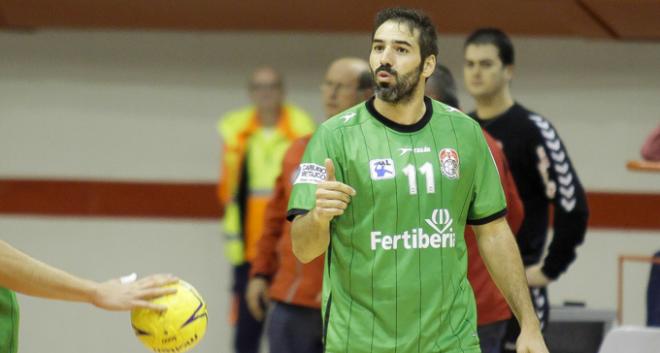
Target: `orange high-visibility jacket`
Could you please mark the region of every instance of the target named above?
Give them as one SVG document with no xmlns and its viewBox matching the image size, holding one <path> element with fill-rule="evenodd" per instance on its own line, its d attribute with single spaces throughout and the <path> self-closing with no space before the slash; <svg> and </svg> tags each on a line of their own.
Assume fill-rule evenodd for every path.
<svg viewBox="0 0 660 353">
<path fill-rule="evenodd" d="M 226 254 L 232 264 L 237 265 L 254 258 L 256 244 L 262 232 L 265 208 L 274 186 L 275 180 L 280 173 L 282 159 L 292 141 L 313 131 L 314 123 L 307 113 L 292 105 L 284 105 L 277 126 L 269 131 L 261 126 L 255 109 L 251 107 L 228 113 L 218 121 L 218 131 L 223 142 L 222 166 L 218 190 L 218 194 L 224 217 L 223 233 L 227 239 Z"/>
</svg>

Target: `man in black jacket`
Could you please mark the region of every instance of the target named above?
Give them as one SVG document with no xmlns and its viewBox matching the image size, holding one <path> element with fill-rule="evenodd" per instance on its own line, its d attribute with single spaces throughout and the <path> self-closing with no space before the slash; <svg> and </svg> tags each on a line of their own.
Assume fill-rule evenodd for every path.
<svg viewBox="0 0 660 353">
<path fill-rule="evenodd" d="M 551 123 L 539 114 L 531 111 L 513 100 L 509 86 L 513 76 L 514 54 L 513 44 L 504 32 L 491 28 L 484 28 L 473 32 L 467 39 L 464 46 L 464 78 L 467 89 L 476 102 L 476 110 L 470 114 L 487 131 L 501 143 L 524 205 L 525 218 L 517 237 L 527 276 L 533 301 L 543 328 L 547 326 L 549 306 L 546 286 L 566 270 L 576 257 L 575 249 L 583 241 L 587 226 L 588 212 L 586 195 L 562 141 Z M 515 340 L 519 330 L 515 319 L 509 323 L 503 346 L 503 352 L 515 352 Z M 554 206 L 553 237 L 546 258 L 542 259 L 549 223 L 549 207 Z"/>
</svg>

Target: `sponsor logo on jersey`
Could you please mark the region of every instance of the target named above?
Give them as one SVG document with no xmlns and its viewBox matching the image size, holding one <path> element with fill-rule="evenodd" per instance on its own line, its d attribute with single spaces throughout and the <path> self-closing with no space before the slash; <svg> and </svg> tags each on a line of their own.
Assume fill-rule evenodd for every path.
<svg viewBox="0 0 660 353">
<path fill-rule="evenodd" d="M 402 156 L 410 152 L 419 153 L 426 153 L 431 152 L 431 151 L 430 147 L 414 147 L 416 148 L 408 147 L 401 147 L 403 148 L 399 148 L 400 154 L 400 156 Z"/>
<path fill-rule="evenodd" d="M 325 181 L 326 175 L 326 171 L 325 167 L 317 164 L 311 163 L 301 163 L 298 168 L 294 180 L 294 184 L 306 183 L 311 184 L 317 184 L 321 182 Z"/>
<path fill-rule="evenodd" d="M 439 153 L 439 158 L 441 167 L 441 171 L 443 175 L 450 179 L 457 179 L 459 176 L 459 169 L 460 163 L 458 153 L 454 149 L 450 148 L 443 148 Z"/>
<path fill-rule="evenodd" d="M 399 234 L 391 235 L 384 234 L 380 231 L 372 231 L 370 235 L 371 247 L 371 251 L 382 250 L 413 249 L 422 249 L 431 248 L 435 249 L 446 248 L 454 248 L 456 245 L 456 235 L 453 229 L 453 220 L 448 209 L 435 209 L 430 218 L 425 219 L 426 224 L 431 228 L 417 227 Z"/>
<path fill-rule="evenodd" d="M 392 159 L 377 159 L 373 160 L 370 160 L 369 165 L 370 163 L 370 169 L 371 179 L 376 180 L 393 179 L 395 176 L 395 172 L 394 163 Z"/>
</svg>

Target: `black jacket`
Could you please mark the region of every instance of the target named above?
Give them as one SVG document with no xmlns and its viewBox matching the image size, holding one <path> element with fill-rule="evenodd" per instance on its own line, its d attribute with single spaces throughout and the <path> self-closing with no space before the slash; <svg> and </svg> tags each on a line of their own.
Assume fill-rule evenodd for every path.
<svg viewBox="0 0 660 353">
<path fill-rule="evenodd" d="M 586 195 L 564 145 L 557 132 L 548 120 L 516 103 L 504 113 L 494 119 L 482 120 L 474 112 L 470 114 L 484 129 L 501 142 L 525 209 L 525 218 L 517 236 L 517 240 L 525 266 L 536 264 L 541 260 L 548 232 L 549 214 L 549 205 L 554 205 L 553 238 L 542 268 L 543 274 L 554 280 L 567 269 L 576 256 L 575 248 L 583 242 L 587 226 L 588 210 Z"/>
</svg>

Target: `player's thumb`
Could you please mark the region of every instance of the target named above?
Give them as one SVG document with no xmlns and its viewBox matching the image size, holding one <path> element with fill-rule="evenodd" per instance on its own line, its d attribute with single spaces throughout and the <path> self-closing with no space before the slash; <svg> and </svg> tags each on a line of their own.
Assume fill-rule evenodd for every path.
<svg viewBox="0 0 660 353">
<path fill-rule="evenodd" d="M 334 165 L 332 160 L 330 159 L 325 159 L 326 179 L 324 180 L 329 181 L 336 181 Z"/>
</svg>

